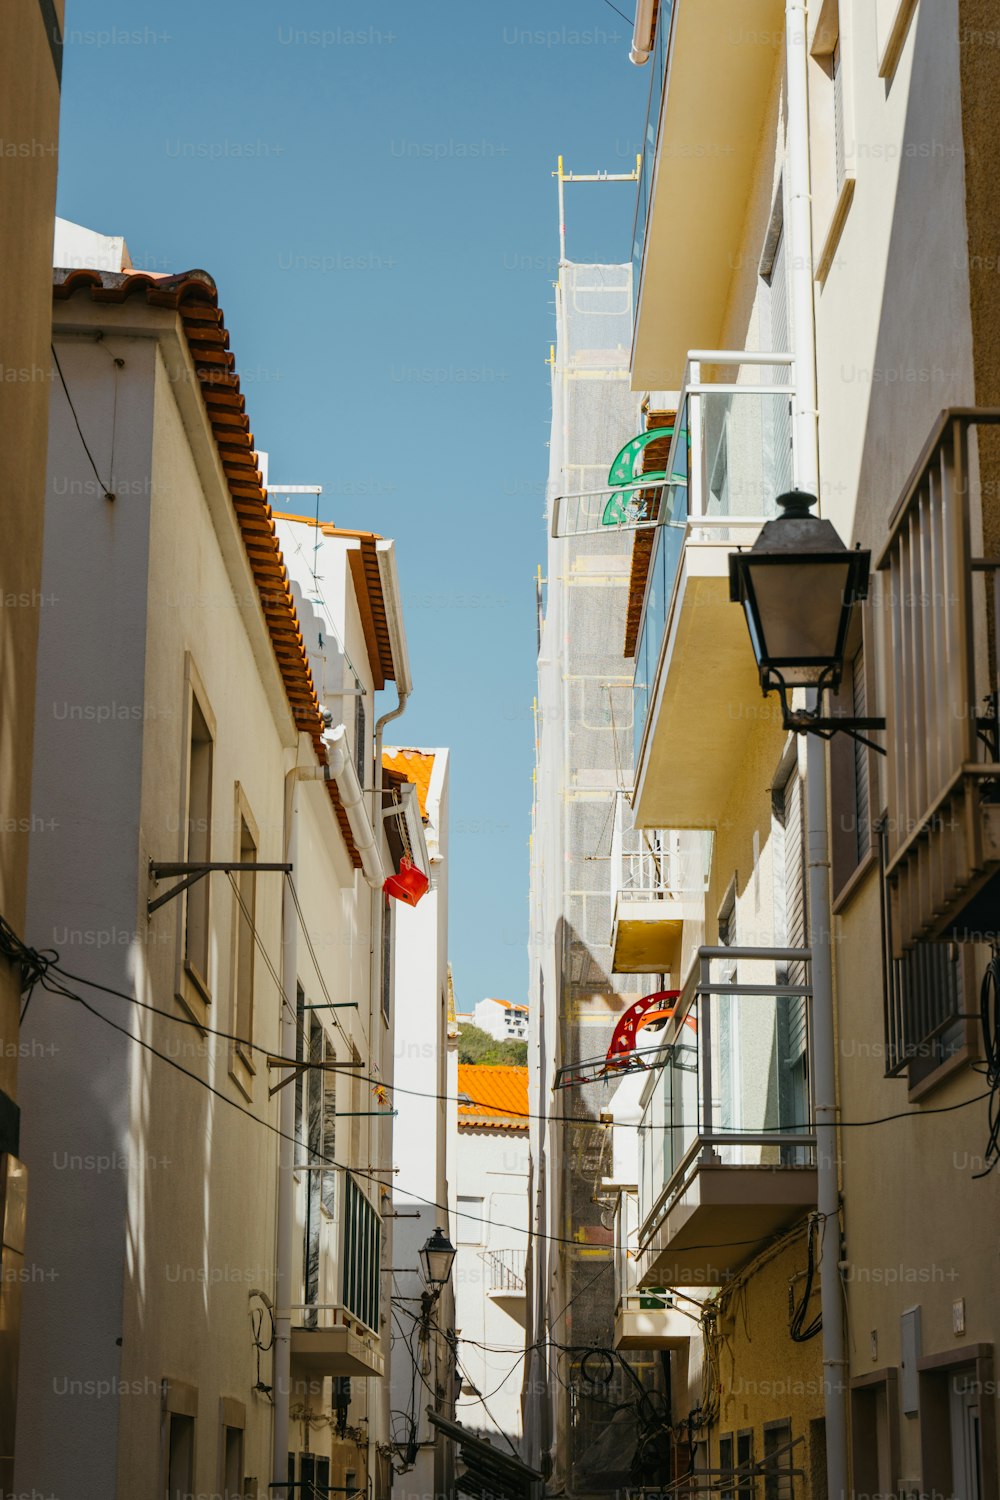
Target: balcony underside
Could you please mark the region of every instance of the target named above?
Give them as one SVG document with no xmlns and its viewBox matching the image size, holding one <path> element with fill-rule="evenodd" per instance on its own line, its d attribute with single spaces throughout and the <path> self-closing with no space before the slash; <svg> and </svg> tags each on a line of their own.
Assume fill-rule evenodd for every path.
<svg viewBox="0 0 1000 1500">
<path fill-rule="evenodd" d="M 693 1319 L 674 1308 L 648 1309 L 630 1307 L 625 1309 L 619 1307 L 615 1322 L 613 1345 L 614 1349 L 687 1349 L 692 1332 L 697 1326 Z"/>
<path fill-rule="evenodd" d="M 702 920 L 703 898 L 630 899 L 624 892 L 617 897 L 612 938 L 612 970 L 616 973 L 678 973 L 684 921 Z"/>
<path fill-rule="evenodd" d="M 730 602 L 728 575 L 729 545 L 690 540 L 685 544 L 658 682 L 654 683 L 645 744 L 637 770 L 634 806 L 636 826 L 646 828 L 715 829 L 724 813 L 744 763 L 748 734 L 758 722 L 779 720 L 770 703 L 762 698 L 755 671 L 753 655 L 742 610 Z M 780 721 L 774 727 L 776 742 L 781 739 Z"/>
<path fill-rule="evenodd" d="M 342 1324 L 325 1328 L 293 1327 L 291 1331 L 291 1363 L 293 1377 L 315 1379 L 335 1376 L 364 1378 L 384 1376 L 384 1357 L 380 1351 L 378 1338 L 374 1334 Z"/>
<path fill-rule="evenodd" d="M 632 362 L 633 389 L 677 390 L 689 348 L 715 347 L 720 342 L 736 253 L 741 246 L 750 192 L 776 71 L 783 58 L 784 0 L 675 0 L 668 74 L 647 230 Z"/>
<path fill-rule="evenodd" d="M 637 1262 L 639 1285 L 721 1285 L 771 1240 L 817 1205 L 817 1177 L 815 1167 L 774 1165 L 735 1166 L 697 1163 L 679 1197 L 672 1204 L 655 1232 L 640 1253 Z"/>
</svg>

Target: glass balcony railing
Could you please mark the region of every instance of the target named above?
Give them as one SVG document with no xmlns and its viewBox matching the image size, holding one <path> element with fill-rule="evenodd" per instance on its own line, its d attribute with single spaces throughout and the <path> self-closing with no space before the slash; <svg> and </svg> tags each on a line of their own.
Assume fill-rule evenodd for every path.
<svg viewBox="0 0 1000 1500">
<path fill-rule="evenodd" d="M 733 948 L 702 948 L 688 990 L 663 1035 L 663 1047 L 652 1063 L 657 1074 L 645 1102 L 639 1128 L 639 1215 L 641 1240 L 682 1189 L 700 1161 L 723 1166 L 806 1166 L 812 1163 L 815 1143 L 808 1065 L 810 966 L 808 950 Z"/>
<path fill-rule="evenodd" d="M 632 262 L 632 285 L 633 307 L 637 305 L 640 286 L 643 253 L 650 207 L 665 76 L 668 45 L 673 5 L 673 0 L 661 0 L 657 19 L 652 53 L 649 60 L 650 84 L 644 132 L 640 155 L 641 159 L 636 208 L 633 231 Z"/>
<path fill-rule="evenodd" d="M 734 545 L 752 541 L 762 524 L 775 514 L 775 497 L 792 485 L 792 355 L 777 352 L 718 351 L 691 353 L 685 373 L 661 503 L 657 517 L 636 654 L 634 678 L 634 763 L 638 763 L 685 547 L 690 542 Z"/>
</svg>

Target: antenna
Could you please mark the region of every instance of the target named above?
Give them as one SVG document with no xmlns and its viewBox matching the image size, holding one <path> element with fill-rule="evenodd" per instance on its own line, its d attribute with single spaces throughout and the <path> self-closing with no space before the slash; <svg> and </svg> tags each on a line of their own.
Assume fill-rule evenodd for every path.
<svg viewBox="0 0 1000 1500">
<path fill-rule="evenodd" d="M 313 552 L 313 571 L 314 594 L 318 594 L 318 558 L 320 534 L 319 505 L 319 498 L 322 493 L 322 486 L 308 485 L 292 485 L 270 484 L 268 493 L 285 495 L 300 494 L 312 494 L 316 496 L 315 513 L 315 538 Z"/>
</svg>

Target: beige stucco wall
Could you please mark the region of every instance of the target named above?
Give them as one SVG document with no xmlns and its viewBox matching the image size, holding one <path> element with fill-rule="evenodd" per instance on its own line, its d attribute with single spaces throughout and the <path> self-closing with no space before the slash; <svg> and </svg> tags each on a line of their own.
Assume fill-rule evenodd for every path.
<svg viewBox="0 0 1000 1500">
<path fill-rule="evenodd" d="M 31 763 L 36 645 L 42 599 L 41 566 L 44 473 L 50 385 L 51 261 L 56 186 L 59 85 L 38 0 L 11 0 L 0 22 L 0 165 L 0 261 L 5 269 L 0 304 L 3 346 L 0 368 L 0 429 L 5 434 L 0 496 L 4 519 L 4 545 L 0 552 L 0 913 L 23 937 L 31 808 Z M 0 1090 L 16 1099 L 19 974 L 0 959 Z M 55 7 L 61 26 L 63 2 L 58 0 Z"/>
</svg>

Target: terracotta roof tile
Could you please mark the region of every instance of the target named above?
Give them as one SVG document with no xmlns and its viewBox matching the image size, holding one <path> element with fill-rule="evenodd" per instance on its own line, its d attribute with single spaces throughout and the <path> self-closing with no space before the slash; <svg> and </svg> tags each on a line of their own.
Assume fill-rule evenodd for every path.
<svg viewBox="0 0 1000 1500">
<path fill-rule="evenodd" d="M 655 531 L 649 528 L 634 532 L 627 611 L 624 655 L 627 659 L 635 656 L 644 598 Z M 642 474 L 665 470 L 672 438 L 662 438 L 651 441 L 643 452 Z M 646 430 L 673 426 L 677 414 L 673 411 L 647 411 Z M 646 502 L 648 516 L 656 518 L 664 491 L 657 489 L 637 492 L 640 499 Z"/>
<path fill-rule="evenodd" d="M 388 747 L 383 750 L 383 769 L 412 782 L 416 786 L 419 807 L 422 819 L 426 822 L 428 818 L 427 809 L 427 798 L 435 756 L 416 749 Z"/>
<path fill-rule="evenodd" d="M 147 305 L 171 309 L 179 314 L 266 621 L 291 713 L 298 730 L 309 733 L 320 763 L 328 762 L 318 701 L 284 563 L 262 479 L 239 380 L 213 278 L 201 269 L 173 275 L 81 269 L 54 271 L 53 297 L 65 301 L 78 292 L 88 292 L 93 302 L 118 305 L 135 295 L 144 295 Z M 355 868 L 362 863 L 334 781 L 326 783 L 344 840 Z"/>
<path fill-rule="evenodd" d="M 459 1064 L 458 1068 L 458 1093 L 460 1101 L 463 1096 L 473 1102 L 467 1104 L 459 1103 L 457 1113 L 460 1127 L 528 1130 L 528 1068 L 523 1066 L 472 1064 Z"/>
</svg>

